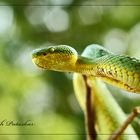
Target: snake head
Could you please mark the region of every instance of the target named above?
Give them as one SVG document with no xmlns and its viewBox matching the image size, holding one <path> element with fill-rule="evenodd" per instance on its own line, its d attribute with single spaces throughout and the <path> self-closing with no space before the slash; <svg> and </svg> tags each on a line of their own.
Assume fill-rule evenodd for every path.
<svg viewBox="0 0 140 140">
<path fill-rule="evenodd" d="M 70 67 L 72 70 L 72 68 L 75 63 L 77 59 L 77 55 L 78 57 L 76 50 L 69 46 L 65 45 L 60 45 L 56 46 L 49 46 L 51 47 L 37 49 L 32 52 L 32 60 L 38 67 L 49 70 L 62 71 L 70 71 Z"/>
</svg>

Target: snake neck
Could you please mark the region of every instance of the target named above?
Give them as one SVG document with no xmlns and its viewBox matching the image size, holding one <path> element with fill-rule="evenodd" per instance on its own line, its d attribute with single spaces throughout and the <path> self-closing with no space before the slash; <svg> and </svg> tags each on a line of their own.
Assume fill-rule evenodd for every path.
<svg viewBox="0 0 140 140">
<path fill-rule="evenodd" d="M 86 75 L 96 75 L 94 74 L 95 72 L 95 68 L 97 64 L 96 64 L 95 60 L 81 56 L 78 56 L 78 58 L 75 64 L 74 69 L 73 71 L 79 73 Z"/>
</svg>

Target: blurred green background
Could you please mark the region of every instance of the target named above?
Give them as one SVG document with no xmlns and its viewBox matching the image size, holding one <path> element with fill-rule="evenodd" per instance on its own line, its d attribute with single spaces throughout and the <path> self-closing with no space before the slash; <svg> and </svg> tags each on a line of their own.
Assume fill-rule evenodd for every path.
<svg viewBox="0 0 140 140">
<path fill-rule="evenodd" d="M 12 0 L 0 0 L 0 79 L 0 125 L 3 120 L 23 122 L 29 120 L 35 124 L 32 126 L 0 126 L 0 139 L 5 140 L 41 140 L 73 140 L 85 140 L 84 116 L 75 97 L 72 84 L 72 74 L 46 71 L 41 70 L 34 66 L 31 60 L 31 51 L 36 48 L 52 45 L 65 44 L 72 46 L 80 53 L 83 51 L 86 46 L 93 43 L 97 43 L 117 54 L 126 54 L 140 59 L 140 13 L 139 0 L 134 0 L 133 3 L 129 0 L 109 0 L 101 1 L 67 0 L 22 0 L 18 1 Z M 109 86 L 110 90 L 115 94 L 113 94 L 127 114 L 132 108 L 140 103 L 140 95 L 125 94 L 125 92 L 113 87 Z M 140 121 L 136 120 L 137 124 L 133 125 L 139 130 Z"/>
</svg>

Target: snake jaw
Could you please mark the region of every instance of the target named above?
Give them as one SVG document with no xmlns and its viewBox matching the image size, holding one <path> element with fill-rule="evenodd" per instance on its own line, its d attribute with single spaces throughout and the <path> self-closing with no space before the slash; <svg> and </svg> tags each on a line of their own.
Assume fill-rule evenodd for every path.
<svg viewBox="0 0 140 140">
<path fill-rule="evenodd" d="M 39 66 L 39 62 L 38 59 L 34 57 L 33 59 L 32 57 L 32 62 L 40 68 L 44 68 L 40 65 Z"/>
<path fill-rule="evenodd" d="M 48 64 L 47 63 L 44 58 L 38 57 L 33 57 L 32 59 L 33 63 L 39 67 L 39 68 L 44 69 L 49 69 L 47 70 L 51 69 L 50 65 Z"/>
</svg>

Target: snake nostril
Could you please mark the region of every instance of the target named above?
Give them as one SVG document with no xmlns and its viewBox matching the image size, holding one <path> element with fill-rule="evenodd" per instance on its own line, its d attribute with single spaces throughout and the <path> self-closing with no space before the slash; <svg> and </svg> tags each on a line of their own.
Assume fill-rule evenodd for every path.
<svg viewBox="0 0 140 140">
<path fill-rule="evenodd" d="M 44 56 L 46 56 L 46 53 L 44 52 L 41 54 Z"/>
</svg>

